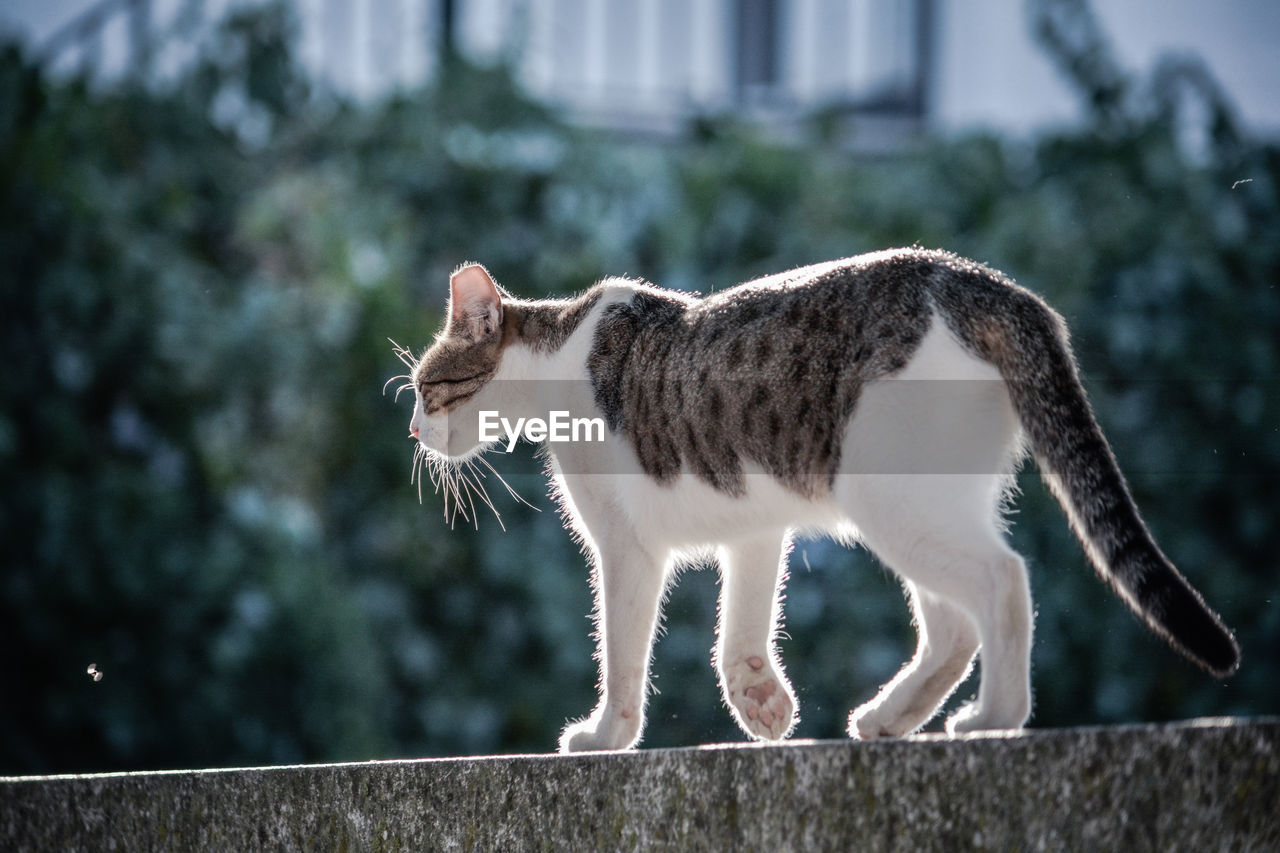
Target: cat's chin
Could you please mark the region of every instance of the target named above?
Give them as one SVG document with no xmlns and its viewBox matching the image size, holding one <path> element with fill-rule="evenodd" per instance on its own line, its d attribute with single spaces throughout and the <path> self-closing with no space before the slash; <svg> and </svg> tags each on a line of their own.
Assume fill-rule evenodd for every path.
<svg viewBox="0 0 1280 853">
<path fill-rule="evenodd" d="M 428 455 L 447 465 L 454 466 L 463 465 L 481 456 L 493 447 L 495 443 L 486 443 L 478 444 L 464 451 L 450 453 L 432 446 L 424 442 L 419 442 Z"/>
</svg>

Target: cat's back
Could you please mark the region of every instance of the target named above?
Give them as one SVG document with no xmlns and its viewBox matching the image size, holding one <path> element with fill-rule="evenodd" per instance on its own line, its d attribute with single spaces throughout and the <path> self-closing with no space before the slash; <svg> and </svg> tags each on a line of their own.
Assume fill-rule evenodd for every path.
<svg viewBox="0 0 1280 853">
<path fill-rule="evenodd" d="M 811 495 L 824 491 L 839 462 L 841 435 L 865 383 L 905 367 L 931 323 L 931 281 L 946 272 L 956 256 L 915 249 L 899 249 L 817 264 L 758 279 L 700 298 L 641 285 L 604 309 L 597 325 L 588 365 L 596 400 L 611 430 L 622 433 L 634 448 L 644 470 L 660 481 L 671 481 L 687 470 L 729 494 L 740 491 L 743 460 L 753 461 L 798 492 Z"/>
<path fill-rule="evenodd" d="M 762 324 L 799 327 L 813 331 L 843 331 L 835 321 L 843 314 L 879 315 L 887 321 L 903 321 L 920 310 L 941 285 L 943 289 L 1007 290 L 1012 284 L 999 273 L 973 261 L 946 251 L 906 247 L 873 252 L 809 265 L 760 277 L 703 296 L 659 288 L 641 280 L 607 279 L 592 290 L 610 297 L 598 334 L 617 336 L 659 330 L 664 336 L 684 336 L 712 343 L 735 331 L 748 332 Z"/>
<path fill-rule="evenodd" d="M 942 285 L 991 291 L 1020 290 L 1002 274 L 982 264 L 944 250 L 904 247 L 862 254 L 814 264 L 760 277 L 708 295 L 689 311 L 693 319 L 701 315 L 730 316 L 738 306 L 747 306 L 748 313 L 773 305 L 785 312 L 797 304 L 815 307 L 873 307 L 882 311 L 909 306 L 918 307 L 922 298 Z"/>
</svg>

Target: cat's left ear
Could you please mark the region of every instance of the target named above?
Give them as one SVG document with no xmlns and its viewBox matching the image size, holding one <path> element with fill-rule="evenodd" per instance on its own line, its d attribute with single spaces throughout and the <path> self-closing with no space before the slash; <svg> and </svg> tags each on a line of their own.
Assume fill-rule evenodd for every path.
<svg viewBox="0 0 1280 853">
<path fill-rule="evenodd" d="M 449 332 L 472 342 L 482 341 L 497 333 L 502 321 L 503 308 L 500 293 L 494 281 L 485 268 L 478 264 L 470 264 L 461 268 L 451 276 L 450 285 Z"/>
</svg>

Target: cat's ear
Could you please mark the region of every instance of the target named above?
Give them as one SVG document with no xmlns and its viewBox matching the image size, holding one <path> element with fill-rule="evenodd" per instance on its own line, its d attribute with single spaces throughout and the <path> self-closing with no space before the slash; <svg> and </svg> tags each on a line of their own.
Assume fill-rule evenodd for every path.
<svg viewBox="0 0 1280 853">
<path fill-rule="evenodd" d="M 461 267 L 450 278 L 449 332 L 472 342 L 479 342 L 497 334 L 502 321 L 503 308 L 500 293 L 494 281 L 485 268 L 477 264 L 469 264 Z"/>
</svg>

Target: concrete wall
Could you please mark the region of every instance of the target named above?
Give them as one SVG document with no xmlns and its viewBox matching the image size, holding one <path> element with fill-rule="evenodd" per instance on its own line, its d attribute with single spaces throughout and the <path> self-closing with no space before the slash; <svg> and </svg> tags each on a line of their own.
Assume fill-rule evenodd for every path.
<svg viewBox="0 0 1280 853">
<path fill-rule="evenodd" d="M 516 849 L 857 850 L 1069 849 L 1074 850 L 1280 850 L 1280 719 L 1254 721 L 1208 720 L 1172 725 L 1053 731 L 951 740 L 929 735 L 892 743 L 801 742 L 769 747 L 733 746 L 609 754 L 406 761 L 233 770 L 0 779 L 0 850 L 512 850 Z"/>
</svg>

